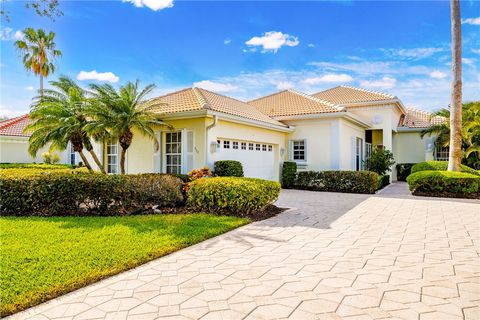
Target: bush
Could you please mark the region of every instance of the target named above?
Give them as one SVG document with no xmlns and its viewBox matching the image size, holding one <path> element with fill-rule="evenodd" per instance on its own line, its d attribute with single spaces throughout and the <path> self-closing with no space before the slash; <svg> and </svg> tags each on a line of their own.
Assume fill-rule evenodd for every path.
<svg viewBox="0 0 480 320">
<path fill-rule="evenodd" d="M 32 176 L 37 176 L 46 174 L 57 173 L 88 173 L 88 169 L 86 167 L 82 167 L 73 169 L 68 167 L 63 167 L 50 169 L 48 168 L 42 168 L 29 167 L 25 168 L 18 168 L 0 169 L 0 176 L 13 176 L 13 177 L 17 176 L 21 177 Z"/>
<path fill-rule="evenodd" d="M 189 181 L 194 181 L 201 178 L 208 177 L 212 177 L 213 175 L 209 168 L 208 167 L 204 167 L 202 168 L 193 170 L 188 173 Z"/>
<path fill-rule="evenodd" d="M 159 174 L 119 175 L 110 175 L 83 173 L 50 172 L 30 174 L 30 173 L 11 175 L 12 174 L 0 174 L 0 215 L 29 215 L 52 216 L 83 215 L 117 215 L 128 214 L 140 210 L 146 209 L 155 205 L 166 206 L 175 206 L 183 201 L 181 190 L 182 184 L 180 180 L 169 175 Z"/>
<path fill-rule="evenodd" d="M 272 203 L 278 198 L 280 190 L 280 184 L 277 182 L 252 178 L 226 177 L 213 177 L 215 178 L 200 179 L 190 183 L 190 189 L 188 193 L 187 205 L 193 208 L 207 211 L 215 213 L 222 213 L 226 212 L 238 214 L 249 214 L 255 211 L 262 210 L 268 205 Z"/>
<path fill-rule="evenodd" d="M 294 184 L 296 176 L 297 169 L 297 165 L 296 162 L 284 162 L 282 168 L 282 174 L 281 179 L 282 187 L 285 188 L 292 188 Z"/>
<path fill-rule="evenodd" d="M 242 177 L 244 176 L 242 164 L 238 161 L 230 160 L 223 160 L 221 161 L 216 161 L 214 165 L 214 171 L 216 176 L 225 177 Z"/>
<path fill-rule="evenodd" d="M 304 171 L 298 173 L 294 184 L 295 188 L 299 189 L 319 191 L 343 192 L 350 193 L 362 193 L 373 194 L 377 189 L 379 178 L 378 174 L 374 172 L 368 171 Z"/>
<path fill-rule="evenodd" d="M 392 152 L 386 149 L 380 148 L 373 148 L 370 158 L 365 161 L 365 168 L 366 170 L 375 172 L 380 175 L 384 175 L 391 170 L 391 166 L 395 163 Z"/>
<path fill-rule="evenodd" d="M 398 164 L 396 165 L 397 175 L 397 180 L 400 181 L 406 181 L 406 179 L 411 173 L 411 169 L 413 165 L 416 165 L 413 163 L 401 163 L 403 164 Z"/>
<path fill-rule="evenodd" d="M 426 171 L 419 171 L 411 174 L 407 179 L 410 190 L 415 194 L 422 194 L 436 196 L 448 195 L 459 196 L 468 196 L 479 191 L 480 177 L 472 174 L 460 172 L 438 171 L 428 170 Z"/>
<path fill-rule="evenodd" d="M 172 176 L 178 178 L 184 183 L 186 183 L 190 181 L 190 178 L 188 174 L 169 174 Z"/>
<path fill-rule="evenodd" d="M 413 166 L 411 170 L 411 173 L 415 173 L 421 171 L 446 171 L 448 168 L 448 161 L 428 161 L 424 162 L 418 163 Z M 461 165 L 461 172 L 469 173 L 471 174 L 478 175 L 480 176 L 479 172 L 467 166 L 463 165 Z"/>
<path fill-rule="evenodd" d="M 385 187 L 390 184 L 390 176 L 388 175 L 381 175 L 383 176 L 378 176 L 378 183 L 377 190 L 383 189 Z"/>
<path fill-rule="evenodd" d="M 46 164 L 56 164 L 56 163 L 60 162 L 60 156 L 57 154 L 55 153 L 45 152 L 41 154 L 43 161 Z"/>
<path fill-rule="evenodd" d="M 67 169 L 72 169 L 76 167 L 68 164 L 46 164 L 24 163 L 0 163 L 0 169 L 27 169 L 25 168 L 31 169 L 46 170 Z"/>
</svg>

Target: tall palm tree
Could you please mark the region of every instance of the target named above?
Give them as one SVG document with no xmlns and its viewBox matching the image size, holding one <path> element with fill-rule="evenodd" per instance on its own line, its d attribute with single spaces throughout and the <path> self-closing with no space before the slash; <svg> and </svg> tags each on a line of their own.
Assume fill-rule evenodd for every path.
<svg viewBox="0 0 480 320">
<path fill-rule="evenodd" d="M 145 102 L 145 97 L 156 87 L 152 84 L 148 85 L 142 90 L 139 89 L 139 83 L 137 79 L 136 83 L 128 82 L 117 90 L 109 84 L 99 85 L 94 84 L 90 86 L 93 98 L 98 104 L 95 108 L 91 108 L 92 113 L 90 115 L 93 119 L 86 128 L 94 135 L 105 136 L 105 132 L 108 132 L 111 138 L 117 140 L 121 146 L 120 167 L 121 174 L 125 174 L 125 161 L 126 153 L 132 142 L 134 129 L 153 140 L 157 148 L 158 142 L 155 135 L 154 127 L 168 125 L 162 121 L 160 115 L 152 111 L 158 104 L 153 105 Z"/>
<path fill-rule="evenodd" d="M 29 141 L 29 151 L 34 157 L 39 149 L 50 143 L 52 149 L 65 150 L 69 142 L 72 144 L 74 151 L 79 153 L 84 163 L 91 173 L 93 171 L 83 151 L 84 147 L 90 153 L 95 162 L 102 172 L 105 172 L 95 152 L 85 129 L 88 120 L 83 111 L 88 107 L 89 100 L 85 98 L 87 93 L 72 80 L 66 77 L 60 77 L 58 81 L 51 81 L 50 84 L 55 89 L 44 90 L 44 95 L 36 98 L 29 116 L 33 122 L 27 126 L 26 131 L 32 131 Z"/>
<path fill-rule="evenodd" d="M 452 49 L 452 74 L 453 72 L 451 99 L 451 106 L 450 129 L 451 127 L 449 156 L 448 171 L 460 171 L 462 155 L 461 145 L 462 141 L 461 131 L 462 129 L 462 74 L 461 47 L 462 43 L 461 34 L 460 5 L 460 0 L 451 0 L 451 15 Z"/>
<path fill-rule="evenodd" d="M 27 70 L 32 72 L 40 78 L 40 95 L 43 95 L 43 78 L 48 76 L 55 71 L 55 66 L 53 63 L 54 58 L 62 56 L 61 51 L 56 49 L 56 45 L 54 41 L 55 33 L 53 32 L 46 33 L 43 29 L 34 30 L 33 28 L 27 28 L 23 31 L 24 35 L 24 39 L 15 41 L 15 46 L 23 55 L 23 62 L 24 66 Z"/>
</svg>

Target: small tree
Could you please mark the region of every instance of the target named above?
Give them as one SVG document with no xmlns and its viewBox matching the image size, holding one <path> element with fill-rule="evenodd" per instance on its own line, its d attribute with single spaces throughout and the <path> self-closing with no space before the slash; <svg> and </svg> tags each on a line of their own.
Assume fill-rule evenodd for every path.
<svg viewBox="0 0 480 320">
<path fill-rule="evenodd" d="M 386 149 L 380 148 L 374 148 L 371 153 L 371 157 L 364 162 L 366 170 L 378 173 L 380 175 L 384 175 L 391 170 L 391 166 L 395 163 L 393 155 L 391 151 Z"/>
</svg>

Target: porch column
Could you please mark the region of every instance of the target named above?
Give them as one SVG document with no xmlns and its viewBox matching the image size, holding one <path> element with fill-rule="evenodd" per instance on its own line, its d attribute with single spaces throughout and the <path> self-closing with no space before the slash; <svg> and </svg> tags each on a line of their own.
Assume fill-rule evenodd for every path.
<svg viewBox="0 0 480 320">
<path fill-rule="evenodd" d="M 384 126 L 382 132 L 383 136 L 382 137 L 382 141 L 384 148 L 392 152 L 393 154 L 393 138 L 392 125 L 390 121 L 385 121 Z M 393 175 L 394 173 L 395 165 L 389 168 L 391 169 L 390 174 L 390 182 L 392 182 Z"/>
</svg>

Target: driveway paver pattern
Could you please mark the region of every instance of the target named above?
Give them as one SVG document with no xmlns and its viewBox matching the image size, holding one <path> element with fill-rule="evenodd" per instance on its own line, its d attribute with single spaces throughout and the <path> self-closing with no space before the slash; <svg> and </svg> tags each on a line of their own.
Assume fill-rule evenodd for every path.
<svg viewBox="0 0 480 320">
<path fill-rule="evenodd" d="M 294 208 L 273 218 L 251 224 L 164 257 L 13 316 L 14 319 L 276 319 L 480 319 L 480 262 L 479 258 L 480 218 L 480 202 L 411 197 L 403 196 L 404 186 L 396 185 L 394 189 L 375 196 L 363 195 L 284 190 L 277 204 Z"/>
</svg>

